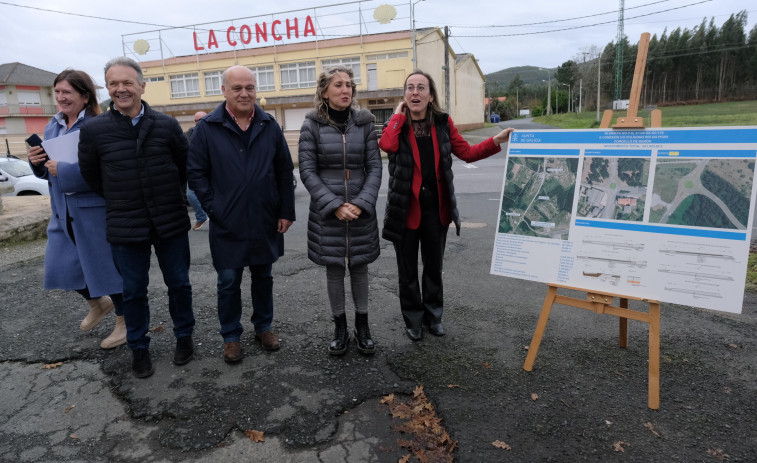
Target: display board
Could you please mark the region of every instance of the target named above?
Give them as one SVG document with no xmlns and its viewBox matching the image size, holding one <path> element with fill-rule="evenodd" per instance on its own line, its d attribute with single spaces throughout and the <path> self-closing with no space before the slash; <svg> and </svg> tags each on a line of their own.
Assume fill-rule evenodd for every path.
<svg viewBox="0 0 757 463">
<path fill-rule="evenodd" d="M 757 127 L 726 127 L 718 128 L 676 128 L 633 130 L 572 130 L 516 131 L 510 136 L 490 273 L 503 276 L 627 295 L 735 313 L 741 312 L 755 202 L 755 161 L 757 157 Z"/>
</svg>

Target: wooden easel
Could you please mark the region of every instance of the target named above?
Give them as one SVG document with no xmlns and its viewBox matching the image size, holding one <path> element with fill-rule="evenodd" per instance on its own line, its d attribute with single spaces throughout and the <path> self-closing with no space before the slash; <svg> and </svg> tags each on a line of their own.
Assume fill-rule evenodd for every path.
<svg viewBox="0 0 757 463">
<path fill-rule="evenodd" d="M 598 314 L 607 314 L 619 317 L 619 347 L 626 348 L 628 339 L 627 330 L 628 319 L 641 321 L 649 324 L 648 407 L 652 409 L 659 409 L 660 307 L 659 301 L 645 298 L 601 292 L 555 284 L 548 284 L 548 290 L 523 368 L 531 372 L 552 307 L 555 303 L 590 310 Z M 627 116 L 618 118 L 617 123 L 611 126 L 615 129 L 645 129 L 643 118 L 637 117 L 640 96 L 650 37 L 650 33 L 643 33 L 639 42 L 638 51 Z M 649 312 L 643 312 L 628 309 L 628 299 L 648 302 Z M 559 288 L 586 292 L 586 300 L 557 294 Z M 661 111 L 657 109 L 651 112 L 650 127 L 661 127 Z M 605 110 L 600 128 L 609 128 L 613 114 L 612 110 Z M 612 305 L 615 298 L 619 298 L 619 306 Z"/>
</svg>

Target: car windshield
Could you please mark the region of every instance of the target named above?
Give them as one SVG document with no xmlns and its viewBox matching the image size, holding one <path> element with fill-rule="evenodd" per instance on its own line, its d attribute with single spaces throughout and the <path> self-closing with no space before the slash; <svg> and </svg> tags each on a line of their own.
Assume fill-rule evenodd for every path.
<svg viewBox="0 0 757 463">
<path fill-rule="evenodd" d="M 17 177 L 22 177 L 26 176 L 33 175 L 31 168 L 28 163 L 20 160 L 9 159 L 7 162 L 0 162 L 0 168 L 7 172 L 10 175 Z"/>
</svg>

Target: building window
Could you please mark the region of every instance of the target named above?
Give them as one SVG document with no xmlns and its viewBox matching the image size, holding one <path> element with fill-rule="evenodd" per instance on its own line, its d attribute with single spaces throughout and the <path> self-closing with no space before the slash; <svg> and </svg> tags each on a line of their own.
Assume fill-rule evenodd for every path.
<svg viewBox="0 0 757 463">
<path fill-rule="evenodd" d="M 156 77 L 146 77 L 145 80 L 147 82 L 159 82 L 164 81 L 164 76 L 158 76 Z"/>
<path fill-rule="evenodd" d="M 40 96 L 39 92 L 22 91 L 18 91 L 18 101 L 20 106 L 40 106 L 41 104 Z"/>
<path fill-rule="evenodd" d="M 361 78 L 360 57 L 350 57 L 348 58 L 335 59 L 327 60 L 323 60 L 322 65 L 324 69 L 330 66 L 341 65 L 352 69 L 354 76 L 354 81 L 357 85 L 361 83 Z"/>
<path fill-rule="evenodd" d="M 7 104 L 7 97 L 5 93 L 5 91 L 0 91 L 0 106 L 6 106 Z"/>
<path fill-rule="evenodd" d="M 287 89 L 311 87 L 316 87 L 316 79 L 315 62 L 313 61 L 308 62 L 285 64 L 280 65 L 281 81 L 281 89 Z"/>
<path fill-rule="evenodd" d="M 259 67 L 251 67 L 250 70 L 254 73 L 256 77 L 257 87 L 257 91 L 268 91 L 275 90 L 274 71 L 273 66 L 261 66 Z"/>
<path fill-rule="evenodd" d="M 205 95 L 222 95 L 222 71 L 215 71 L 213 72 L 208 72 L 204 73 L 205 87 Z"/>
<path fill-rule="evenodd" d="M 198 74 L 185 74 L 170 76 L 171 98 L 183 98 L 200 96 L 199 83 L 199 79 Z"/>
<path fill-rule="evenodd" d="M 390 59 L 407 58 L 408 54 L 407 50 L 402 52 L 381 53 L 379 54 L 367 55 L 366 58 L 369 61 L 373 61 Z"/>
</svg>

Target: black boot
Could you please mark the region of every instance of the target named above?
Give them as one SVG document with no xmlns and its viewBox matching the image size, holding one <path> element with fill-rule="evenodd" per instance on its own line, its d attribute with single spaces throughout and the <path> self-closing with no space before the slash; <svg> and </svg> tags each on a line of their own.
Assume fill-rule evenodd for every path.
<svg viewBox="0 0 757 463">
<path fill-rule="evenodd" d="M 349 341 L 349 335 L 347 325 L 346 314 L 342 314 L 338 316 L 334 316 L 335 329 L 334 334 L 334 338 L 329 347 L 329 355 L 343 355 L 347 349 Z"/>
<path fill-rule="evenodd" d="M 375 351 L 375 345 L 371 337 L 368 322 L 368 313 L 356 313 L 355 324 L 355 335 L 357 342 L 358 351 L 364 354 L 373 354 Z"/>
</svg>

